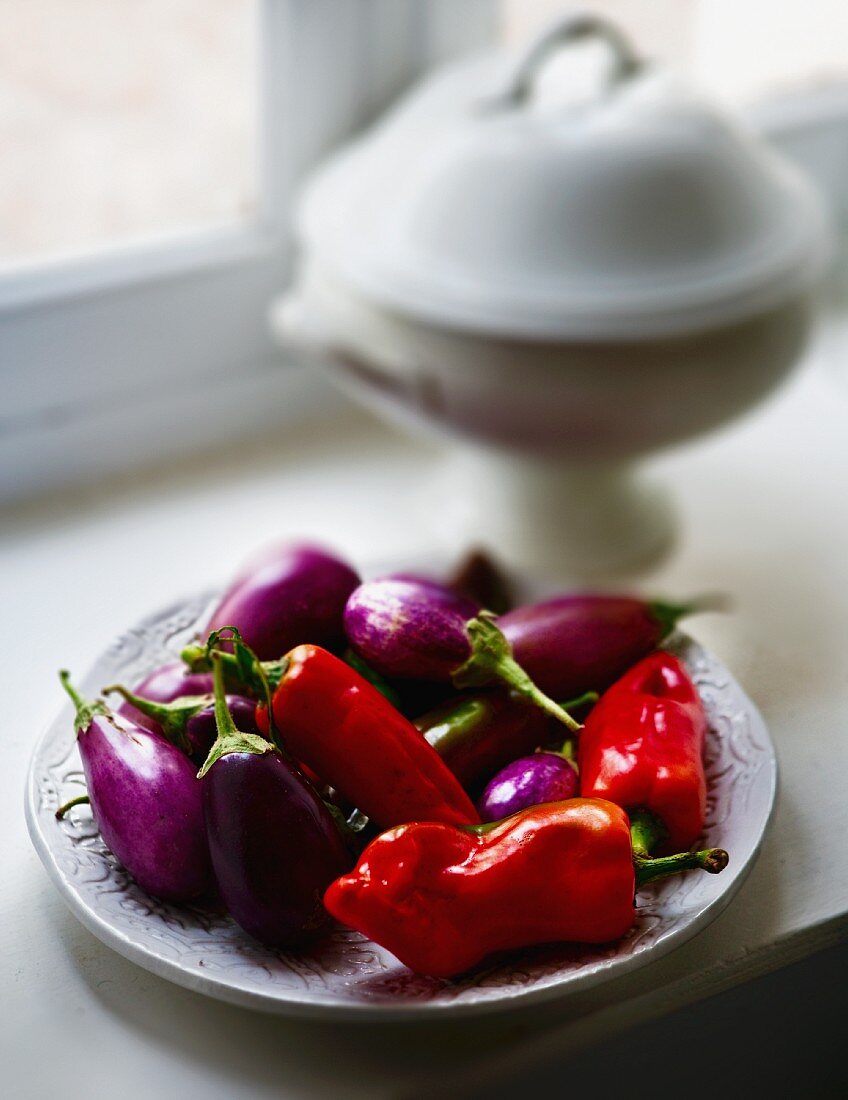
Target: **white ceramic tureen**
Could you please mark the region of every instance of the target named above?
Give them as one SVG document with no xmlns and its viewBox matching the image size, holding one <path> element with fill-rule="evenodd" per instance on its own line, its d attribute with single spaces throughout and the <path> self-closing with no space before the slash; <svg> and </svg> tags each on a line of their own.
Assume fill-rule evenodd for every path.
<svg viewBox="0 0 848 1100">
<path fill-rule="evenodd" d="M 771 391 L 797 361 L 809 326 L 812 290 L 826 260 L 828 232 L 820 199 L 805 179 L 738 123 L 636 56 L 615 27 L 595 17 L 576 15 L 552 27 L 515 66 L 501 56 L 471 59 L 437 74 L 411 93 L 373 128 L 320 167 L 306 183 L 296 220 L 300 264 L 292 288 L 274 308 L 274 328 L 282 340 L 318 355 L 369 405 L 396 419 L 453 435 L 465 466 L 439 516 L 454 538 L 465 535 L 495 544 L 518 564 L 576 575 L 607 572 L 646 559 L 665 546 L 670 518 L 662 496 L 645 490 L 629 475 L 633 460 L 713 428 L 747 409 Z M 550 101 L 537 96 L 537 77 L 555 50 L 584 37 L 599 39 L 610 55 L 591 95 Z"/>
</svg>

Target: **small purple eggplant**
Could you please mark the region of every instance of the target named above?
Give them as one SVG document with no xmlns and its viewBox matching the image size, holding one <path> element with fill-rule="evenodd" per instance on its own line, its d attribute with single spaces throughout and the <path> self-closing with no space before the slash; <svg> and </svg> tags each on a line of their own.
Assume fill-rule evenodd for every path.
<svg viewBox="0 0 848 1100">
<path fill-rule="evenodd" d="M 387 578 L 363 584 L 351 594 L 345 610 L 344 623 L 350 645 L 382 676 L 453 683 L 459 689 L 502 682 L 520 696 L 545 710 L 572 730 L 581 728 L 567 712 L 541 692 L 513 658 L 509 645 L 489 612 L 480 611 L 476 602 L 436 583 L 424 580 Z"/>
<path fill-rule="evenodd" d="M 217 731 L 213 694 L 209 693 L 180 697 L 165 703 L 150 700 L 130 691 L 120 684 L 103 687 L 104 694 L 118 693 L 125 699 L 124 706 L 139 713 L 153 730 L 160 733 L 199 765 L 204 761 L 217 737 Z M 256 701 L 245 696 L 228 694 L 226 698 L 227 707 L 238 728 L 245 732 L 260 733 L 256 720 Z"/>
<path fill-rule="evenodd" d="M 75 728 L 92 810 L 103 840 L 137 883 L 151 894 L 169 901 L 187 902 L 208 892 L 213 885 L 201 797 L 201 787 L 189 758 L 161 736 L 112 713 L 103 701 L 86 701 L 70 684 L 69 673 L 62 671 L 59 678 L 76 707 Z"/>
<path fill-rule="evenodd" d="M 517 759 L 502 769 L 485 788 L 477 804 L 478 811 L 483 822 L 498 821 L 528 807 L 543 803 L 562 801 L 576 796 L 578 789 L 578 777 L 576 769 L 569 759 L 557 753 L 544 751 Z"/>
<path fill-rule="evenodd" d="M 344 562 L 323 550 L 312 545 L 275 546 L 248 562 L 213 612 L 208 625 L 210 631 L 234 625 L 261 660 L 279 658 L 298 644 L 312 643 L 337 652 L 344 644 L 343 612 L 348 597 L 360 582 L 358 575 Z"/>
<path fill-rule="evenodd" d="M 721 601 L 711 596 L 677 605 L 658 601 L 652 602 L 625 596 L 590 594 L 574 594 L 561 596 L 513 610 L 500 618 L 499 625 L 512 648 L 514 658 L 541 690 L 555 698 L 566 698 L 590 690 L 601 692 L 611 685 L 631 666 L 658 647 L 682 617 L 703 610 L 719 609 Z"/>
<path fill-rule="evenodd" d="M 323 906 L 323 895 L 330 882 L 350 868 L 352 860 L 331 813 L 309 781 L 280 750 L 260 736 L 238 730 L 225 703 L 222 661 L 215 660 L 215 711 L 219 735 L 201 771 L 204 813 L 213 868 L 221 896 L 234 919 L 245 931 L 269 947 L 299 946 L 327 925 L 329 918 Z"/>
<path fill-rule="evenodd" d="M 180 661 L 166 664 L 148 674 L 134 689 L 135 693 L 145 699 L 155 703 L 169 703 L 178 698 L 208 695 L 212 694 L 212 673 L 192 673 Z M 153 732 L 161 732 L 159 724 L 125 700 L 116 709 L 116 713 Z"/>
</svg>

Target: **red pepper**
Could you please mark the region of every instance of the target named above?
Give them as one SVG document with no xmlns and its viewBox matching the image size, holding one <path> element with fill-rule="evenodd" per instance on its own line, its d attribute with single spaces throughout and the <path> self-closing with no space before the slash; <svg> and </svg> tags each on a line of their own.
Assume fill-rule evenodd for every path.
<svg viewBox="0 0 848 1100">
<path fill-rule="evenodd" d="M 587 719 L 579 738 L 578 754 L 581 796 L 608 799 L 628 810 L 647 810 L 657 818 L 667 833 L 662 850 L 671 851 L 690 847 L 702 834 L 705 819 L 706 785 L 702 756 L 707 723 L 702 703 L 692 682 L 678 659 L 660 650 L 640 661 L 605 692 Z"/>
<path fill-rule="evenodd" d="M 318 646 L 301 644 L 283 658 L 283 669 L 272 695 L 274 721 L 287 750 L 382 828 L 414 820 L 464 824 L 480 822 L 473 803 L 435 750 L 427 742 L 419 731 L 376 689 L 346 663 Z M 257 707 L 257 721 L 263 732 L 268 733 L 267 709 Z"/>
<path fill-rule="evenodd" d="M 622 937 L 634 921 L 634 888 L 654 878 L 697 866 L 714 873 L 726 866 L 727 854 L 718 850 L 634 861 L 628 818 L 621 808 L 601 799 L 574 799 L 532 807 L 496 824 L 463 829 L 431 822 L 410 823 L 383 833 L 366 848 L 355 871 L 336 880 L 325 893 L 324 905 L 333 916 L 381 944 L 417 973 L 446 978 L 463 973 L 493 953 L 547 942 L 568 941 L 603 943 Z"/>
</svg>

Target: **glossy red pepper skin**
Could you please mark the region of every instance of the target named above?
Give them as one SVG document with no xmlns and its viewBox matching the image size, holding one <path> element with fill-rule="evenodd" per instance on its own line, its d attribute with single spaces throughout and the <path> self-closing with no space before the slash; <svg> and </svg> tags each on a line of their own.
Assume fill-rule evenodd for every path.
<svg viewBox="0 0 848 1100">
<path fill-rule="evenodd" d="M 372 685 L 339 658 L 314 645 L 300 645 L 287 655 L 287 666 L 272 696 L 274 720 L 287 750 L 383 829 L 415 819 L 460 825 L 480 822 L 470 797 L 421 733 Z M 264 733 L 268 728 L 267 712 L 259 706 L 256 719 Z"/>
<path fill-rule="evenodd" d="M 633 924 L 635 878 L 628 818 L 621 808 L 602 800 L 575 799 L 529 808 L 480 833 L 430 822 L 411 823 L 383 833 L 366 848 L 353 872 L 336 880 L 325 893 L 324 904 L 331 914 L 385 947 L 414 972 L 446 979 L 466 972 L 493 953 L 549 942 L 605 943 L 621 937 Z"/>
<path fill-rule="evenodd" d="M 707 725 L 704 709 L 695 687 L 679 659 L 660 650 L 643 659 L 606 691 L 587 719 L 578 741 L 581 796 L 607 799 L 627 809 L 646 809 L 656 816 L 668 832 L 661 851 L 686 850 L 703 834 L 707 793 L 702 754 Z"/>
</svg>

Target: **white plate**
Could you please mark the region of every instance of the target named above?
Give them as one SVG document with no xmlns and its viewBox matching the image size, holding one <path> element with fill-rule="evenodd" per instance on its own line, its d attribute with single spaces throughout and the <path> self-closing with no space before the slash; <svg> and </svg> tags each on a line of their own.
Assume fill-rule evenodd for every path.
<svg viewBox="0 0 848 1100">
<path fill-rule="evenodd" d="M 730 851 L 730 866 L 719 876 L 689 874 L 659 882 L 639 892 L 636 921 L 625 939 L 607 947 L 550 946 L 523 952 L 509 961 L 453 982 L 417 977 L 384 950 L 354 932 L 339 927 L 308 953 L 271 952 L 251 940 L 223 914 L 165 904 L 150 897 L 131 881 L 102 842 L 86 807 L 75 808 L 61 823 L 54 818 L 55 808 L 82 790 L 82 770 L 73 732 L 71 706 L 66 706 L 39 741 L 30 766 L 25 810 L 32 840 L 48 872 L 70 909 L 94 935 L 129 959 L 163 977 L 200 992 L 252 1008 L 298 1016 L 364 1018 L 444 1017 L 495 1011 L 568 994 L 648 963 L 691 938 L 725 908 L 743 881 L 758 853 L 772 809 L 776 786 L 776 758 L 761 716 L 720 662 L 687 637 L 677 634 L 672 645 L 692 673 L 708 712 L 710 727 L 706 754 L 709 795 L 706 841 Z M 89 695 L 116 679 L 133 685 L 147 672 L 170 659 L 205 620 L 210 600 L 205 596 L 160 613 L 120 637 L 100 659 L 81 685 Z"/>
</svg>

